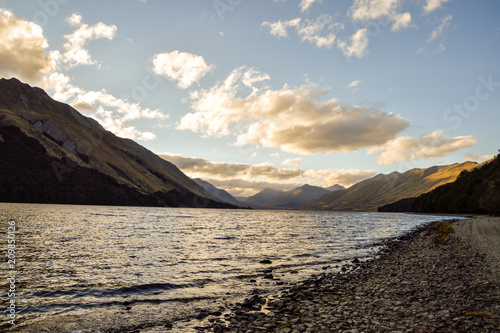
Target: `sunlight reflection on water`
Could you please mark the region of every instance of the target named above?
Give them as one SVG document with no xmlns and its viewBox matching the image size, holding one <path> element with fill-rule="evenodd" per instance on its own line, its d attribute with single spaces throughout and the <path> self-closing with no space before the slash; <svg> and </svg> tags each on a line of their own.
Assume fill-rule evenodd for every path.
<svg viewBox="0 0 500 333">
<path fill-rule="evenodd" d="M 18 287 L 21 293 L 19 322 L 29 331 L 45 328 L 60 332 L 70 332 L 80 329 L 99 328 L 117 331 L 167 322 L 192 316 L 201 308 L 209 308 L 244 297 L 253 289 L 272 290 L 277 288 L 276 282 L 280 281 L 283 287 L 314 274 L 335 270 L 335 261 L 370 255 L 374 250 L 365 247 L 386 238 L 396 236 L 424 223 L 441 219 L 435 216 L 375 213 L 237 210 L 216 210 L 128 207 L 8 204 L 0 204 L 2 225 L 9 219 L 16 220 L 18 231 L 17 251 Z M 275 280 L 264 279 L 263 269 L 272 267 Z M 264 265 L 259 262 L 264 259 L 272 260 L 272 265 Z M 1 300 L 7 302 L 3 294 Z"/>
</svg>

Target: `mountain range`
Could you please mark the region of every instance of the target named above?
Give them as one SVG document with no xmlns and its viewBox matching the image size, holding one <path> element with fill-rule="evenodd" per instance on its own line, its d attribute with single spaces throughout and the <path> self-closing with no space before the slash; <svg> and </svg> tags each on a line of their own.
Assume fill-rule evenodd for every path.
<svg viewBox="0 0 500 333">
<path fill-rule="evenodd" d="M 399 201 L 379 208 L 379 211 L 396 211 L 428 213 L 482 214 L 500 215 L 500 155 L 497 156 L 491 160 L 484 163 L 473 170 L 469 171 L 463 170 L 455 182 L 442 185 L 427 193 L 418 196 L 414 198 L 407 198 Z"/>
<path fill-rule="evenodd" d="M 421 169 L 415 168 L 403 173 L 395 172 L 386 175 L 382 173 L 371 178 L 360 182 L 347 189 L 328 193 L 299 207 L 300 209 L 315 210 L 356 211 L 377 211 L 378 207 L 406 198 L 415 197 L 419 195 L 430 191 L 441 185 L 455 181 L 459 174 L 464 170 L 470 170 L 476 168 L 479 164 L 472 162 L 466 162 L 445 166 L 434 166 L 429 168 Z"/>
<path fill-rule="evenodd" d="M 0 80 L 0 202 L 61 203 L 76 204 L 205 207 L 235 207 L 220 200 L 184 174 L 175 165 L 166 161 L 132 140 L 120 138 L 105 129 L 96 121 L 82 115 L 69 105 L 55 101 L 41 89 L 32 87 L 14 78 Z"/>
<path fill-rule="evenodd" d="M 380 174 L 356 184 L 347 189 L 337 184 L 329 188 L 306 185 L 287 191 L 267 189 L 245 199 L 237 198 L 201 179 L 192 180 L 173 164 L 163 159 L 132 140 L 121 138 L 106 130 L 96 121 L 81 114 L 69 105 L 54 100 L 41 89 L 27 85 L 14 78 L 0 81 L 0 202 L 15 202 L 152 206 L 234 208 L 247 206 L 266 209 L 288 209 L 362 211 L 375 211 L 380 207 L 407 198 L 414 198 L 431 191 L 444 184 L 454 182 L 461 173 L 470 171 L 481 165 L 472 162 L 410 170 L 403 173 Z M 419 199 L 420 207 L 437 210 L 431 203 L 439 199 Z M 485 175 L 481 180 L 485 191 L 493 191 L 496 185 L 489 185 Z M 482 199 L 475 207 L 482 207 L 488 199 Z M 471 192 L 472 181 L 468 181 L 467 193 Z M 442 198 L 439 211 L 446 210 Z M 462 201 L 469 196 L 461 193 Z M 407 199 L 406 204 L 415 202 Z"/>
<path fill-rule="evenodd" d="M 248 198 L 244 203 L 252 207 L 267 209 L 293 209 L 305 204 L 325 194 L 330 193 L 331 190 L 320 187 L 308 185 L 307 184 L 300 187 L 287 191 L 279 191 L 268 188 Z M 345 189 L 341 185 L 336 185 L 331 188 L 337 190 Z"/>
</svg>

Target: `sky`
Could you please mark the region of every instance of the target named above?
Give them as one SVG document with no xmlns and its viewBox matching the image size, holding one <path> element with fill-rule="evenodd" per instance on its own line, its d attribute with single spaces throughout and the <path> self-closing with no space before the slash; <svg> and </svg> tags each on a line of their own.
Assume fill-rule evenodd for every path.
<svg viewBox="0 0 500 333">
<path fill-rule="evenodd" d="M 96 119 L 107 129 L 122 137 L 130 138 L 175 164 L 191 177 L 200 177 L 237 196 L 249 196 L 265 188 L 287 190 L 306 183 L 326 187 L 339 184 L 347 187 L 377 174 L 469 161 L 481 162 L 494 156 L 500 147 L 500 2 L 496 0 L 344 0 L 120 0 L 110 1 L 44 0 L 30 1 L 0 0 L 0 77 L 15 77 L 34 86 L 42 87 L 55 99 L 69 104 L 85 115 Z"/>
</svg>

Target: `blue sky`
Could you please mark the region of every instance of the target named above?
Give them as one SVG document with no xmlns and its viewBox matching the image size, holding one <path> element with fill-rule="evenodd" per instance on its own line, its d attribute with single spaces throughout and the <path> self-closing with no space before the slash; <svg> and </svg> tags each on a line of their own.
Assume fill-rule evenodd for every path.
<svg viewBox="0 0 500 333">
<path fill-rule="evenodd" d="M 500 101 L 500 1 L 418 0 L 354 0 L 350 1 L 292 0 L 88 1 L 62 0 L 0 1 L 0 60 L 0 77 L 15 77 L 45 89 L 55 98 L 72 105 L 85 115 L 93 117 L 119 136 L 131 138 L 175 163 L 190 176 L 204 178 L 236 195 L 250 195 L 264 188 L 287 189 L 306 183 L 328 187 L 337 183 L 346 186 L 376 174 L 473 160 L 482 161 L 496 153 L 499 147 Z"/>
</svg>

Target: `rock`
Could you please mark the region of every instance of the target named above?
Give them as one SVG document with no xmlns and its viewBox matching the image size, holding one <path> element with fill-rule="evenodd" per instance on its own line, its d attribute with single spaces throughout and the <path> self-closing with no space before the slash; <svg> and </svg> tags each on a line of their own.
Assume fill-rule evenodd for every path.
<svg viewBox="0 0 500 333">
<path fill-rule="evenodd" d="M 267 259 L 263 259 L 265 260 L 262 260 L 258 263 L 265 264 L 272 264 L 272 261 Z"/>
<path fill-rule="evenodd" d="M 355 256 L 352 260 L 352 263 L 357 264 L 361 263 L 360 262 L 360 260 L 356 257 Z"/>
</svg>

